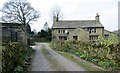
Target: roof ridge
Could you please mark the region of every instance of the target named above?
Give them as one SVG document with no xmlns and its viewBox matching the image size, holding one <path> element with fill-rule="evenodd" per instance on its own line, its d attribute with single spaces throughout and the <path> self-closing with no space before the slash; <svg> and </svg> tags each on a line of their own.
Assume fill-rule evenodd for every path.
<svg viewBox="0 0 120 73">
<path fill-rule="evenodd" d="M 64 20 L 63 20 L 53 23 L 53 27 L 51 28 L 72 28 L 83 27 L 81 28 L 90 27 L 104 27 L 101 23 L 96 21 L 97 20 L 68 20 L 70 21 L 66 20 L 68 21 Z"/>
<path fill-rule="evenodd" d="M 97 21 L 95 20 L 62 20 L 57 22 L 80 22 L 83 21 L 81 22 L 90 21 Z"/>
</svg>

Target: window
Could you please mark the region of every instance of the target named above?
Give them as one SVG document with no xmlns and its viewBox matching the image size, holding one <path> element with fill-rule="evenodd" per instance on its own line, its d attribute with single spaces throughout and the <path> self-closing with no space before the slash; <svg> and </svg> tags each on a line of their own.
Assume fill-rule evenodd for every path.
<svg viewBox="0 0 120 73">
<path fill-rule="evenodd" d="M 65 30 L 63 30 L 63 33 L 65 33 Z"/>
<path fill-rule="evenodd" d="M 73 36 L 73 39 L 76 40 L 79 38 L 77 36 Z"/>
<path fill-rule="evenodd" d="M 58 33 L 65 33 L 65 30 L 58 30 Z"/>
<path fill-rule="evenodd" d="M 96 40 L 98 39 L 98 35 L 91 35 L 89 38 L 91 41 Z"/>
<path fill-rule="evenodd" d="M 58 30 L 58 34 L 59 33 L 62 31 Z"/>
<path fill-rule="evenodd" d="M 59 40 L 67 40 L 67 36 L 59 36 Z"/>
<path fill-rule="evenodd" d="M 96 28 L 92 28 L 91 31 L 92 33 L 96 33 Z"/>
<path fill-rule="evenodd" d="M 59 36 L 59 39 L 62 40 L 62 36 Z"/>
<path fill-rule="evenodd" d="M 62 37 L 65 39 L 63 40 L 67 40 L 67 36 Z"/>
<path fill-rule="evenodd" d="M 109 34 L 105 34 L 104 37 L 107 38 L 109 37 Z"/>
<path fill-rule="evenodd" d="M 68 34 L 69 34 L 68 30 L 65 30 L 65 33 Z"/>
<path fill-rule="evenodd" d="M 96 33 L 96 28 L 88 28 L 87 31 L 88 29 L 89 33 Z"/>
</svg>

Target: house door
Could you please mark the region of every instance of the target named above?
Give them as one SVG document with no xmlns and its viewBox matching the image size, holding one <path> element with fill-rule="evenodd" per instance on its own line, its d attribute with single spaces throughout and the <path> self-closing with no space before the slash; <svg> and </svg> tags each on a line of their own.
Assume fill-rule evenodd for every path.
<svg viewBox="0 0 120 73">
<path fill-rule="evenodd" d="M 75 40 L 78 40 L 78 36 L 73 36 L 74 41 Z"/>
</svg>

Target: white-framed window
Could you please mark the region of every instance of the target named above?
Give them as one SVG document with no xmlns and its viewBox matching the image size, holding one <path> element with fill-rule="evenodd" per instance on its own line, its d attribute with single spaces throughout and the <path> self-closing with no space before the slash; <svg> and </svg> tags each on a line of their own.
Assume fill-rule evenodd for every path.
<svg viewBox="0 0 120 73">
<path fill-rule="evenodd" d="M 58 33 L 61 34 L 62 33 L 67 34 L 69 32 L 66 30 L 58 30 Z"/>
<path fill-rule="evenodd" d="M 96 33 L 96 28 L 92 28 L 91 31 L 92 33 Z"/>
<path fill-rule="evenodd" d="M 63 30 L 63 33 L 65 33 L 65 30 Z"/>
<path fill-rule="evenodd" d="M 98 35 L 90 35 L 89 38 L 91 41 L 94 40 L 98 40 Z"/>
<path fill-rule="evenodd" d="M 88 28 L 87 31 L 88 29 L 89 33 L 96 33 L 96 28 Z"/>
</svg>

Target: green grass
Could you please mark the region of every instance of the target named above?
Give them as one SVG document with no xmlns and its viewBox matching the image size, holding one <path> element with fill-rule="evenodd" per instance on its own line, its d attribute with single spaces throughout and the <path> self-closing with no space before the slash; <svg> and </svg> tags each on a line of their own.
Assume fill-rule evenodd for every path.
<svg viewBox="0 0 120 73">
<path fill-rule="evenodd" d="M 30 64 L 27 69 L 30 70 L 32 69 L 32 64 L 31 66 L 32 62 L 33 58 L 34 60 L 35 54 L 35 50 L 32 50 L 32 52 L 30 56 L 30 57 L 32 60 L 31 59 Z"/>
<path fill-rule="evenodd" d="M 97 67 L 93 64 L 89 62 L 85 61 L 81 59 L 79 59 L 73 55 L 65 52 L 59 52 L 60 54 L 64 56 L 64 57 L 69 59 L 74 62 L 75 62 L 82 67 L 88 71 L 106 71 L 104 69 Z"/>
</svg>

